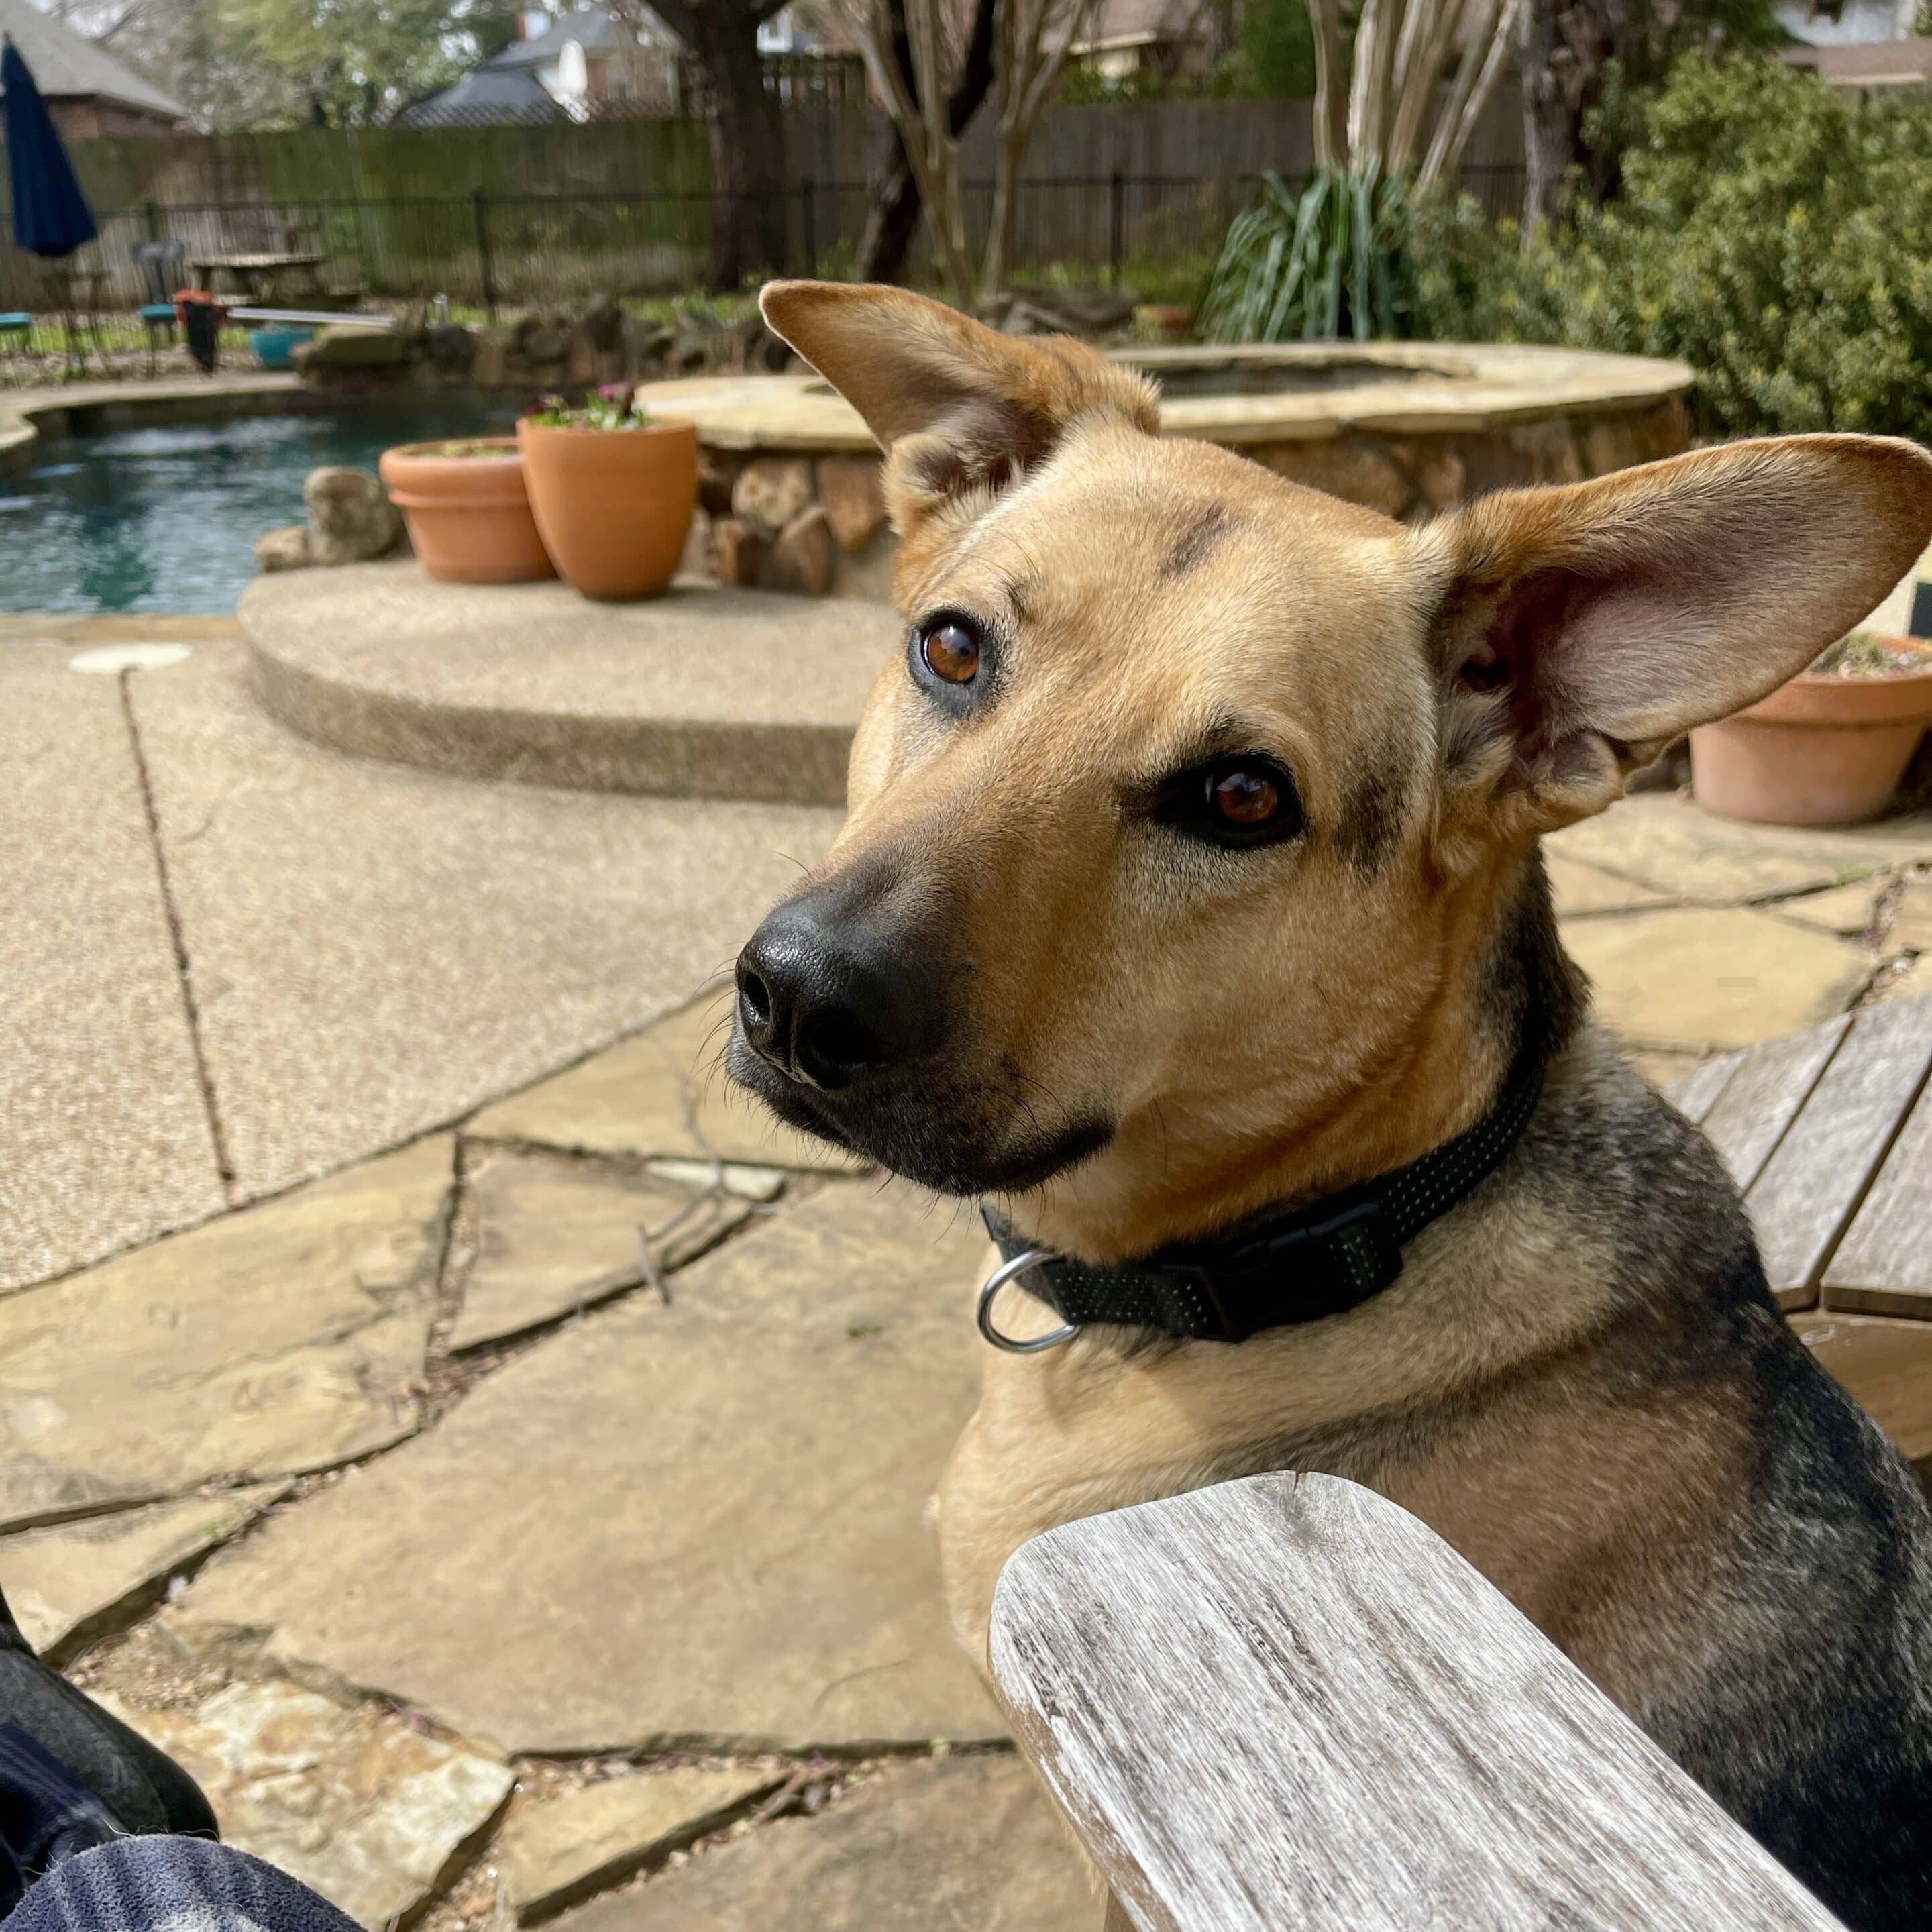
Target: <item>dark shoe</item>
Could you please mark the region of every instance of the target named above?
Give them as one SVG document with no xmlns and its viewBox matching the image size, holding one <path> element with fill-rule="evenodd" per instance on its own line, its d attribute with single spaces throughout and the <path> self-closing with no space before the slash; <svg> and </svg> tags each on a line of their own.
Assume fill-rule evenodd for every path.
<svg viewBox="0 0 1932 1932">
<path fill-rule="evenodd" d="M 195 1782 L 178 1766 L 35 1658 L 0 1596 L 0 1720 L 17 1724 L 93 1793 L 127 1833 L 136 1835 L 172 1833 L 218 1838 L 219 1828 L 211 1808 Z"/>
</svg>

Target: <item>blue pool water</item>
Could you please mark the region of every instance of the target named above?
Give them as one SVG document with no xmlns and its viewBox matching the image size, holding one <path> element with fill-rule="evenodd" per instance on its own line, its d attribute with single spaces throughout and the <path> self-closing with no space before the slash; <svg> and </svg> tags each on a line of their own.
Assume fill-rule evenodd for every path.
<svg viewBox="0 0 1932 1932">
<path fill-rule="evenodd" d="M 0 612 L 227 614 L 255 572 L 251 545 L 266 530 L 302 520 L 302 483 L 316 466 L 343 463 L 374 469 L 381 450 L 400 442 L 505 433 L 512 427 L 518 405 L 454 402 L 412 407 L 247 417 L 45 440 L 36 446 L 37 466 L 25 477 L 0 477 Z"/>
</svg>

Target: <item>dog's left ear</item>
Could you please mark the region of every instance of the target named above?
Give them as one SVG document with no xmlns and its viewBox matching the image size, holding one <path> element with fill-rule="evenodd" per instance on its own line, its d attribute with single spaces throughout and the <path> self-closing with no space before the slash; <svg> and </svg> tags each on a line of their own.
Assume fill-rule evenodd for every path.
<svg viewBox="0 0 1932 1932">
<path fill-rule="evenodd" d="M 1157 426 L 1156 393 L 1146 380 L 1069 338 L 1008 338 L 938 302 L 895 287 L 783 280 L 766 285 L 760 302 L 766 322 L 853 404 L 888 456 L 887 498 L 902 535 L 924 514 L 950 504 L 981 508 L 1013 478 L 1045 458 L 1073 422 L 1084 416 L 1112 412 L 1150 434 Z"/>
<path fill-rule="evenodd" d="M 1619 794 L 1624 778 L 1693 725 L 1718 719 L 1767 694 L 1869 613 L 1932 540 L 1932 457 L 1903 440 L 1817 434 L 1738 442 L 1616 473 L 1586 484 L 1489 496 L 1406 539 L 1432 580 L 1433 646 L 1447 694 L 1443 740 L 1450 816 L 1480 805 L 1492 828 L 1508 833 L 1551 830 L 1604 808 Z"/>
</svg>

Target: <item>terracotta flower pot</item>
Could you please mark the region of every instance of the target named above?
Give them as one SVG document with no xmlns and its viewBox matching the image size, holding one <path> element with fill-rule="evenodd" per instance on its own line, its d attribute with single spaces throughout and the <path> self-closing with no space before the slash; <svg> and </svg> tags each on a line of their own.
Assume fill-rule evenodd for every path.
<svg viewBox="0 0 1932 1932">
<path fill-rule="evenodd" d="M 379 465 L 381 478 L 405 520 L 412 548 L 426 574 L 440 580 L 477 583 L 523 581 L 554 577 L 556 570 L 538 536 L 526 494 L 522 460 L 514 437 L 479 439 L 462 443 L 420 443 L 398 446 L 382 453 Z M 487 453 L 452 455 L 443 453 L 452 446 Z"/>
<path fill-rule="evenodd" d="M 1690 734 L 1694 796 L 1700 806 L 1721 816 L 1765 823 L 1811 826 L 1852 824 L 1874 818 L 1887 806 L 1912 758 L 1932 710 L 1932 646 L 1915 639 L 1886 639 L 1894 648 L 1913 650 L 1924 668 L 1864 677 L 1804 673 L 1736 716 Z"/>
<path fill-rule="evenodd" d="M 622 600 L 659 595 L 668 587 L 682 556 L 696 500 L 698 438 L 694 424 L 665 421 L 622 430 L 538 425 L 525 418 L 518 427 L 532 511 L 544 542 L 564 578 L 584 596 L 602 600 Z"/>
<path fill-rule="evenodd" d="M 1172 344 L 1184 343 L 1193 325 L 1196 311 L 1190 306 L 1172 304 L 1142 304 L 1136 311 L 1136 318 Z"/>
</svg>

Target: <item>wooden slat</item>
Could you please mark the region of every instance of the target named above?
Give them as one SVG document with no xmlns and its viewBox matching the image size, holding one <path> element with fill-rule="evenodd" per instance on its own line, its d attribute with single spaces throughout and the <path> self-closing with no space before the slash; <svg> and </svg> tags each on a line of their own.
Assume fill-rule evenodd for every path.
<svg viewBox="0 0 1932 1932">
<path fill-rule="evenodd" d="M 1555 1925 L 1668 1932 L 1843 1932 L 1834 1920 L 1460 1556 L 1415 1518 L 1376 1494 L 1335 1478 L 1259 1476 L 1071 1524 L 1034 1539 L 1009 1562 L 994 1600 L 991 1661 L 1019 1737 L 1140 1932 L 1545 1932 Z"/>
<path fill-rule="evenodd" d="M 1932 1064 L 1932 1000 L 1913 998 L 1883 1002 L 1862 1012 L 1746 1198 L 1771 1287 L 1786 1309 L 1812 1305 L 1820 1278 Z"/>
<path fill-rule="evenodd" d="M 1822 1298 L 1826 1307 L 1872 1314 L 1932 1318 L 1932 1085 L 1924 1088 L 1823 1276 Z"/>
<path fill-rule="evenodd" d="M 1685 1118 L 1694 1124 L 1702 1123 L 1746 1056 L 1743 1052 L 1735 1052 L 1705 1060 L 1664 1087 L 1663 1094 Z"/>
<path fill-rule="evenodd" d="M 1703 1130 L 1740 1190 L 1749 1190 L 1807 1099 L 1852 1024 L 1849 1016 L 1840 1016 L 1821 1026 L 1764 1042 L 1747 1054 L 1702 1120 Z"/>
</svg>

